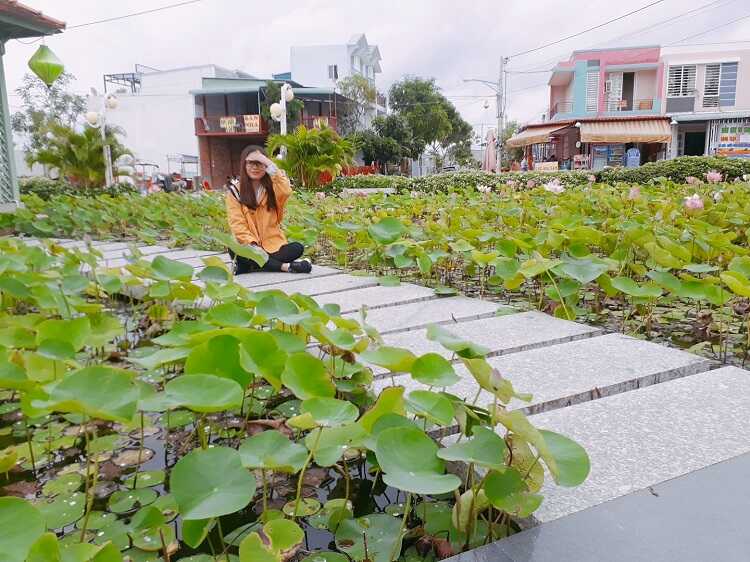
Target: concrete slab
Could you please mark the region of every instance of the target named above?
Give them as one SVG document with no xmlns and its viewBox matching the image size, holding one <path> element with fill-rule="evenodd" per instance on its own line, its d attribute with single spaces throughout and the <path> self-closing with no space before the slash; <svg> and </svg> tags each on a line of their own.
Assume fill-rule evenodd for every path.
<svg viewBox="0 0 750 562">
<path fill-rule="evenodd" d="M 492 358 L 488 362 L 512 382 L 517 391 L 532 393 L 534 398 L 529 403 L 513 400 L 508 407 L 532 414 L 564 407 L 706 371 L 713 367 L 713 362 L 692 354 L 619 334 L 610 334 Z M 473 401 L 480 388 L 473 377 L 462 364 L 455 368 L 462 380 L 447 388 L 448 392 Z M 427 388 L 407 376 L 399 376 L 394 381 L 409 391 Z M 481 390 L 477 404 L 484 406 L 493 402 L 492 394 Z M 389 378 L 375 381 L 374 390 L 376 394 L 391 382 Z"/>
<path fill-rule="evenodd" d="M 214 255 L 222 258 L 226 264 L 230 261 L 229 255 L 211 251 L 189 250 L 175 250 L 171 252 L 163 254 L 155 254 L 143 256 L 143 260 L 152 261 L 158 255 L 162 255 L 167 258 L 189 264 L 194 267 L 201 267 L 206 266 L 200 258 Z M 101 263 L 102 267 L 123 267 L 129 263 L 125 258 L 115 258 L 110 260 L 105 260 Z"/>
<path fill-rule="evenodd" d="M 703 562 L 709 560 L 720 560 L 724 562 L 747 562 L 750 549 L 750 536 L 746 529 L 747 507 L 750 503 L 750 455 L 745 454 L 577 513 L 528 530 L 492 544 L 448 559 L 448 562 L 495 562 L 499 560 L 517 562 L 648 562 L 662 561 Z M 696 506 L 700 506 L 701 529 L 696 533 L 694 513 Z"/>
<path fill-rule="evenodd" d="M 159 254 L 163 254 L 176 251 L 175 249 L 164 246 L 160 246 L 142 246 L 138 247 L 138 251 L 145 256 Z M 122 249 L 109 250 L 103 253 L 103 258 L 106 260 L 112 260 L 125 257 L 131 254 L 129 245 Z"/>
<path fill-rule="evenodd" d="M 411 284 L 402 284 L 394 287 L 378 286 L 363 288 L 320 296 L 316 300 L 321 306 L 329 303 L 339 305 L 342 313 L 358 311 L 363 306 L 371 309 L 421 301 L 436 298 L 435 292 L 431 289 Z"/>
<path fill-rule="evenodd" d="M 324 277 L 341 274 L 341 270 L 324 266 L 314 265 L 310 274 L 301 274 L 277 272 L 257 272 L 239 275 L 235 276 L 235 282 L 245 287 L 249 288 L 269 286 L 289 282 L 298 282 L 315 278 Z"/>
<path fill-rule="evenodd" d="M 262 290 L 279 289 L 289 294 L 296 293 L 300 293 L 312 296 L 324 295 L 362 288 L 375 286 L 379 283 L 376 278 L 370 277 L 355 276 L 347 274 L 341 274 L 312 277 L 308 277 L 298 274 L 293 274 L 294 278 L 276 283 L 260 286 L 256 286 L 255 289 Z"/>
<path fill-rule="evenodd" d="M 488 356 L 492 356 L 518 352 L 539 347 L 552 345 L 600 334 L 601 329 L 556 318 L 540 312 L 532 311 L 457 323 L 446 328 L 457 336 L 490 349 Z M 428 340 L 426 336 L 426 328 L 414 331 L 402 332 L 388 335 L 383 338 L 386 345 L 407 348 L 417 355 L 434 352 L 450 358 L 453 354 L 438 343 Z"/>
<path fill-rule="evenodd" d="M 750 372 L 732 366 L 719 369 L 532 416 L 531 421 L 538 427 L 555 431 L 574 439 L 586 449 L 591 459 L 591 472 L 587 481 L 577 488 L 562 488 L 547 483 L 542 490 L 545 500 L 535 515 L 541 523 L 562 517 L 711 465 L 750 451 Z"/>
<path fill-rule="evenodd" d="M 372 310 L 368 310 L 366 322 L 383 334 L 424 328 L 431 324 L 448 324 L 488 317 L 495 316 L 498 310 L 508 309 L 495 303 L 460 296 L 436 299 Z M 344 315 L 359 320 L 359 311 Z"/>
</svg>

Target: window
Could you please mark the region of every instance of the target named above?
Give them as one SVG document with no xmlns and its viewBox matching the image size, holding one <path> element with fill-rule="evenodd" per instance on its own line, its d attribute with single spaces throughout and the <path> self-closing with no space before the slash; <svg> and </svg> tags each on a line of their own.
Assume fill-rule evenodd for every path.
<svg viewBox="0 0 750 562">
<path fill-rule="evenodd" d="M 588 70 L 586 76 L 586 112 L 596 112 L 598 109 L 599 85 L 599 69 L 595 70 Z"/>
<path fill-rule="evenodd" d="M 703 99 L 703 107 L 719 107 L 719 98 L 721 71 L 722 64 L 707 64 L 705 67 L 705 75 Z"/>
<path fill-rule="evenodd" d="M 670 66 L 669 71 L 667 93 L 667 97 L 693 97 L 696 83 L 696 65 L 682 65 L 680 66 Z"/>
<path fill-rule="evenodd" d="M 337 80 L 338 78 L 338 70 L 337 65 L 329 65 L 328 68 L 328 75 L 329 79 L 333 80 Z"/>
<path fill-rule="evenodd" d="M 730 63 L 722 63 L 721 66 L 719 95 L 719 105 L 722 107 L 730 107 L 735 105 L 736 99 L 736 92 L 738 68 L 738 62 L 732 62 Z"/>
</svg>

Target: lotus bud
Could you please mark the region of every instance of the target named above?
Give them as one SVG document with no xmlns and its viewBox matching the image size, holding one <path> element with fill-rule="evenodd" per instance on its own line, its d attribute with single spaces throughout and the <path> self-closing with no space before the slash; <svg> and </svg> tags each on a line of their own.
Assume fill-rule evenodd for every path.
<svg viewBox="0 0 750 562">
<path fill-rule="evenodd" d="M 696 193 L 692 195 L 685 198 L 684 206 L 687 210 L 692 211 L 698 211 L 704 209 L 704 203 L 702 199 L 699 194 Z"/>
<path fill-rule="evenodd" d="M 94 111 L 87 111 L 84 116 L 87 123 L 91 126 L 96 126 L 99 124 L 100 116 L 98 112 Z"/>
<path fill-rule="evenodd" d="M 695 185 L 701 183 L 701 181 L 696 177 L 693 176 L 689 176 L 685 178 L 686 183 L 690 185 Z"/>
<path fill-rule="evenodd" d="M 638 186 L 633 186 L 629 191 L 628 196 L 628 200 L 636 200 L 640 198 L 641 194 L 640 187 Z"/>
</svg>

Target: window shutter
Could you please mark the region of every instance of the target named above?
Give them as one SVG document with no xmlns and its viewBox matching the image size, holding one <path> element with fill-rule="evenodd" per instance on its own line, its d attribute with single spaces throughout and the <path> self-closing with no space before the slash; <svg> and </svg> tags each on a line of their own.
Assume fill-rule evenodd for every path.
<svg viewBox="0 0 750 562">
<path fill-rule="evenodd" d="M 696 73 L 696 65 L 683 65 L 681 66 L 671 66 L 669 69 L 667 95 L 669 97 L 689 97 L 694 96 Z"/>
<path fill-rule="evenodd" d="M 586 112 L 596 112 L 598 109 L 599 83 L 599 70 L 594 71 L 588 71 L 586 77 Z"/>
<path fill-rule="evenodd" d="M 703 99 L 703 107 L 719 107 L 719 91 L 721 72 L 721 64 L 707 64 L 705 68 L 705 75 Z"/>
<path fill-rule="evenodd" d="M 721 63 L 721 74 L 719 92 L 720 107 L 730 107 L 735 105 L 736 101 L 736 89 L 738 69 L 738 63 L 735 62 L 731 63 Z"/>
</svg>

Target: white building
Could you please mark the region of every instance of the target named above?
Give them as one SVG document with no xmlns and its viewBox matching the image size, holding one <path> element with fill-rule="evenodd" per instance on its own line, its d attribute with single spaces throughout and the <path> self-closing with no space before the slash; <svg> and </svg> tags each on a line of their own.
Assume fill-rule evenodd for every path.
<svg viewBox="0 0 750 562">
<path fill-rule="evenodd" d="M 355 34 L 346 44 L 332 45 L 294 46 L 290 48 L 290 79 L 305 86 L 312 87 L 333 87 L 340 80 L 356 75 L 364 76 L 377 90 L 376 78 L 382 71 L 380 63 L 381 57 L 378 46 L 369 44 L 364 34 Z M 378 91 L 376 102 L 366 114 L 364 126 L 368 126 L 372 117 L 386 113 L 386 97 Z"/>
<path fill-rule="evenodd" d="M 106 113 L 108 122 L 123 128 L 126 134 L 123 142 L 134 154 L 137 160 L 157 164 L 162 172 L 181 171 L 180 158 L 186 162 L 197 162 L 199 151 L 195 128 L 195 103 L 190 91 L 203 88 L 205 79 L 215 83 L 217 79 L 256 79 L 249 74 L 236 70 L 231 70 L 211 64 L 160 71 L 137 65 L 134 73 L 104 75 L 107 93 L 114 93 L 119 101 L 117 108 Z M 197 171 L 197 164 L 185 165 L 184 173 L 191 175 Z"/>
</svg>

